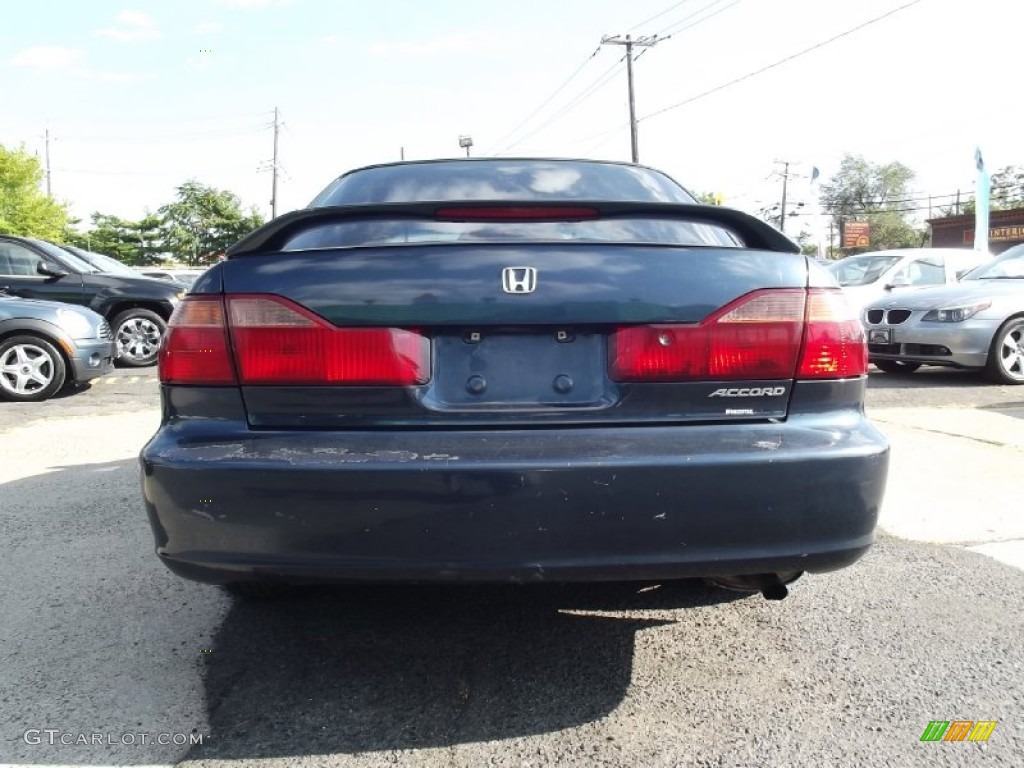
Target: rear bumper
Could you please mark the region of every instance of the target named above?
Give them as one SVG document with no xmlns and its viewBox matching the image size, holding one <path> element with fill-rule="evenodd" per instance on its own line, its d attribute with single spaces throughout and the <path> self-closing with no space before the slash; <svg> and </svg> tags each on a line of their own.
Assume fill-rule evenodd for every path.
<svg viewBox="0 0 1024 768">
<path fill-rule="evenodd" d="M 78 382 L 91 380 L 111 372 L 114 366 L 115 346 L 113 341 L 99 339 L 95 340 L 76 340 L 73 352 L 68 358 L 71 365 L 71 378 Z"/>
<path fill-rule="evenodd" d="M 213 584 L 247 580 L 322 581 L 471 581 L 602 580 L 718 576 L 788 571 L 827 571 L 851 564 L 871 545 L 886 478 L 889 444 L 858 411 L 851 410 L 772 423 L 664 427 L 372 432 L 250 431 L 241 422 L 194 419 L 166 423 L 142 452 L 143 490 L 159 557 L 174 573 Z"/>
</svg>

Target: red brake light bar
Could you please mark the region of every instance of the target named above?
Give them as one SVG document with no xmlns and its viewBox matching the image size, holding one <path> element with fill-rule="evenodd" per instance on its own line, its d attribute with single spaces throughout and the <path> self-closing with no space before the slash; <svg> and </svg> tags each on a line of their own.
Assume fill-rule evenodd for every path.
<svg viewBox="0 0 1024 768">
<path fill-rule="evenodd" d="M 502 206 L 477 207 L 467 206 L 465 207 L 447 207 L 436 209 L 435 214 L 436 220 L 457 222 L 464 221 L 576 221 L 597 219 L 599 215 L 597 210 L 591 207 L 579 206 Z"/>
</svg>

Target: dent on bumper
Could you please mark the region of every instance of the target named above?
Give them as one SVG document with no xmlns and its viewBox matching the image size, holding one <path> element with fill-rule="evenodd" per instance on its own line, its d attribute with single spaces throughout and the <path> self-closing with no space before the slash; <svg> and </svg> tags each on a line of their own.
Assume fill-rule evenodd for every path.
<svg viewBox="0 0 1024 768">
<path fill-rule="evenodd" d="M 187 577 L 216 583 L 253 578 L 273 579 L 472 580 L 668 578 L 795 570 L 822 571 L 849 565 L 870 546 L 886 481 L 888 442 L 858 413 L 851 412 L 842 423 L 792 419 L 785 424 L 468 432 L 249 432 L 236 423 L 182 422 L 164 426 L 142 452 L 144 494 L 160 557 L 171 569 Z"/>
</svg>

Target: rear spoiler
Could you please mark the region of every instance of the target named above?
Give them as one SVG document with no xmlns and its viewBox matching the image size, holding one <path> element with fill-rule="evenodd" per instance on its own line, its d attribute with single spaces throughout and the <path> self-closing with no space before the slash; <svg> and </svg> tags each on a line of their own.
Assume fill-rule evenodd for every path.
<svg viewBox="0 0 1024 768">
<path fill-rule="evenodd" d="M 785 235 L 759 219 L 738 210 L 718 206 L 695 204 L 569 200 L 550 201 L 524 200 L 459 200 L 429 202 L 364 204 L 301 209 L 282 215 L 249 234 L 226 251 L 228 257 L 278 251 L 288 238 L 312 225 L 347 219 L 404 219 L 437 220 L 439 210 L 456 207 L 460 209 L 481 208 L 589 208 L 597 211 L 597 219 L 631 216 L 646 216 L 678 219 L 721 226 L 734 232 L 751 249 L 791 253 L 800 253 L 800 247 Z"/>
</svg>

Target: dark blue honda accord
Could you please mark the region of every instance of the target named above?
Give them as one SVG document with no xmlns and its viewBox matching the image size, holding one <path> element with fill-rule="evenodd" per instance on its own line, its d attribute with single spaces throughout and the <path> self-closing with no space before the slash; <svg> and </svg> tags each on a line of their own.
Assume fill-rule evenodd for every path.
<svg viewBox="0 0 1024 768">
<path fill-rule="evenodd" d="M 861 325 L 829 274 L 775 229 L 737 210 L 701 205 L 667 175 L 641 166 L 590 161 L 467 159 L 393 164 L 357 169 L 332 182 L 307 208 L 279 217 L 233 246 L 226 260 L 207 271 L 175 310 L 160 355 L 162 426 L 142 451 L 143 491 L 159 558 L 181 577 L 257 592 L 267 584 L 336 581 L 547 581 L 703 578 L 778 599 L 801 573 L 835 570 L 857 561 L 872 542 L 887 473 L 888 444 L 863 414 L 867 360 Z"/>
</svg>

